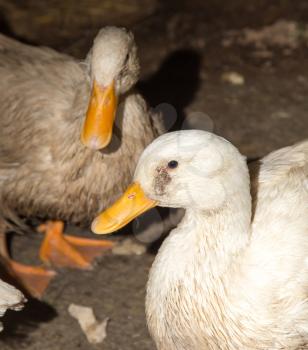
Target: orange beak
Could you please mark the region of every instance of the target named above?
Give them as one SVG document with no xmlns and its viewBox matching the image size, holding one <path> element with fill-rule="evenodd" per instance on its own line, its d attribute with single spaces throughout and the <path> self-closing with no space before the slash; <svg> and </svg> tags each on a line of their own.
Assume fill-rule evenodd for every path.
<svg viewBox="0 0 308 350">
<path fill-rule="evenodd" d="M 97 217 L 94 220 L 91 227 L 92 231 L 97 234 L 102 234 L 111 233 L 123 227 L 127 224 L 132 220 L 144 212 L 156 206 L 157 202 L 146 197 L 139 183 L 134 183 L 128 187 L 126 191 L 112 206 L 107 209 Z"/>
<path fill-rule="evenodd" d="M 111 139 L 117 104 L 117 98 L 115 93 L 114 82 L 112 82 L 108 87 L 102 87 L 94 80 L 91 97 L 81 135 L 81 141 L 85 146 L 95 150 L 104 148 L 108 145 Z"/>
</svg>

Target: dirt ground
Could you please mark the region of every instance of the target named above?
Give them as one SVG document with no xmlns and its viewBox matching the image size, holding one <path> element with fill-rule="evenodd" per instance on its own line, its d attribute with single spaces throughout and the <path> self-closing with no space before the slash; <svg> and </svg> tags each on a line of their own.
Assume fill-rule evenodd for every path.
<svg viewBox="0 0 308 350">
<path fill-rule="evenodd" d="M 84 57 L 98 29 L 107 24 L 127 26 L 134 31 L 139 48 L 142 70 L 139 88 L 151 106 L 162 110 L 169 128 L 184 128 L 188 126 L 210 129 L 232 141 L 251 160 L 280 147 L 291 144 L 308 136 L 308 3 L 304 0 L 283 0 L 270 3 L 265 0 L 234 0 L 230 1 L 216 0 L 165 1 L 159 0 L 128 1 L 94 0 L 48 0 L 36 1 L 0 0 L 0 19 L 1 31 L 26 42 L 47 45 L 80 58 Z M 155 249 L 141 255 L 121 256 L 109 254 L 102 258 L 93 271 L 85 272 L 65 270 L 59 273 L 50 286 L 42 302 L 31 300 L 22 312 L 9 312 L 4 319 L 5 330 L 0 337 L 1 350 L 43 349 L 50 350 L 64 349 L 145 350 L 155 349 L 147 332 L 144 314 L 145 286 L 148 272 L 155 255 Z M 72 319 L 67 310 L 70 302 L 93 307 L 99 320 L 109 317 L 107 337 L 102 345 L 92 346 L 87 342 L 76 320 Z M 41 236 L 14 236 L 12 249 L 15 259 L 28 262 L 35 261 Z"/>
</svg>

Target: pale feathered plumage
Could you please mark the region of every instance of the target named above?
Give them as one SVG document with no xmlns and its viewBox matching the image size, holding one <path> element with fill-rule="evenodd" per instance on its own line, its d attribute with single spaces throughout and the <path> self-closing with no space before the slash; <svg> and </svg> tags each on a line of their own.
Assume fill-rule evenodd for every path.
<svg viewBox="0 0 308 350">
<path fill-rule="evenodd" d="M 308 194 L 307 190 L 308 170 L 308 141 L 274 152 L 260 162 L 258 172 L 254 172 L 255 208 L 253 221 L 251 226 L 251 202 L 248 172 L 245 160 L 231 144 L 211 134 L 195 131 L 171 134 L 154 142 L 162 151 L 158 156 L 153 154 L 153 144 L 145 152 L 156 166 L 165 160 L 175 158 L 179 163 L 162 198 L 145 185 L 145 190 L 150 198 L 162 201 L 162 205 L 172 203 L 185 206 L 186 214 L 180 225 L 172 232 L 161 248 L 151 271 L 147 296 L 147 317 L 150 330 L 159 350 L 191 349 L 296 349 L 308 343 Z M 143 186 L 144 179 L 137 170 L 136 177 Z M 198 149 L 192 151 L 197 144 Z M 143 168 L 142 160 L 139 167 Z"/>
<path fill-rule="evenodd" d="M 14 287 L 0 280 L 0 317 L 2 317 L 8 309 L 11 309 L 17 311 L 21 310 L 26 300 L 23 294 L 18 290 Z M 2 323 L 0 321 L 0 331 L 2 331 L 3 327 Z"/>
<path fill-rule="evenodd" d="M 40 296 L 54 274 L 41 268 L 28 268 L 11 261 L 4 247 L 4 222 L 20 229 L 27 228 L 19 218 L 37 218 L 67 221 L 74 224 L 87 225 L 97 212 L 109 204 L 129 183 L 139 156 L 143 150 L 163 129 L 159 116 L 150 112 L 141 96 L 129 91 L 138 79 L 139 66 L 133 34 L 123 28 L 109 27 L 102 29 L 95 38 L 92 48 L 85 61 L 79 62 L 73 58 L 50 49 L 29 46 L 0 35 L 0 230 L 0 247 L 5 252 L 3 256 L 10 271 L 14 272 L 14 276 L 32 295 Z M 63 224 L 59 222 L 49 223 L 44 227 L 46 235 L 40 250 L 40 257 L 43 262 L 52 265 L 89 269 L 93 259 L 111 246 L 111 242 L 93 242 L 74 237 L 63 236 Z"/>
<path fill-rule="evenodd" d="M 308 347 L 308 151 L 308 141 L 273 152 L 251 167 L 253 202 L 251 196 L 249 175 L 246 160 L 231 143 L 211 133 L 191 130 L 172 133 L 161 136 L 146 148 L 138 164 L 134 178 L 146 197 L 143 201 L 163 206 L 182 207 L 186 209 L 184 218 L 163 243 L 152 267 L 147 288 L 146 307 L 147 320 L 150 332 L 159 350 L 176 350 L 303 349 Z M 101 214 L 92 225 L 95 232 L 105 233 L 103 220 L 109 221 Z M 105 212 L 115 213 L 116 204 Z M 127 199 L 133 201 L 132 195 Z"/>
<path fill-rule="evenodd" d="M 110 203 L 129 182 L 138 157 L 146 145 L 162 132 L 162 125 L 158 117 L 150 114 L 141 96 L 133 93 L 123 95 L 137 80 L 139 68 L 136 52 L 136 47 L 131 33 L 119 28 L 108 27 L 101 30 L 95 39 L 93 47 L 85 62 L 79 62 L 72 58 L 48 48 L 31 47 L 0 35 L 0 195 L 1 217 L 16 222 L 16 215 L 28 217 L 33 216 L 66 220 L 76 223 L 87 224 L 98 210 Z M 112 76 L 115 80 L 115 87 L 120 98 L 112 144 L 102 152 L 89 149 L 83 146 L 80 140 L 80 134 L 87 110 L 91 89 L 92 75 L 100 84 L 108 84 Z"/>
</svg>

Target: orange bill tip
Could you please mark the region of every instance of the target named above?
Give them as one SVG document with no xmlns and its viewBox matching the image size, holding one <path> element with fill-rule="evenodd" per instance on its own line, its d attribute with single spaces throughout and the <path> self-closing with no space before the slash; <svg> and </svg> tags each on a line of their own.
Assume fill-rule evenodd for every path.
<svg viewBox="0 0 308 350">
<path fill-rule="evenodd" d="M 134 183 L 129 186 L 123 195 L 110 207 L 94 219 L 91 228 L 94 233 L 99 234 L 104 234 L 111 233 L 118 230 L 123 227 L 135 218 L 140 215 L 144 212 L 156 206 L 157 202 L 148 198 L 147 197 L 141 187 L 139 183 Z"/>
</svg>

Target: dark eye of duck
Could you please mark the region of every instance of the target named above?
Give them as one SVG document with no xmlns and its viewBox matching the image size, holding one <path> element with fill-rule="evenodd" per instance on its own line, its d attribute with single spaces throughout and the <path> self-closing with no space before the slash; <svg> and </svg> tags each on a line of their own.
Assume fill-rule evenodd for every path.
<svg viewBox="0 0 308 350">
<path fill-rule="evenodd" d="M 177 168 L 178 164 L 178 161 L 174 160 L 172 160 L 168 162 L 168 168 L 173 169 Z"/>
</svg>

